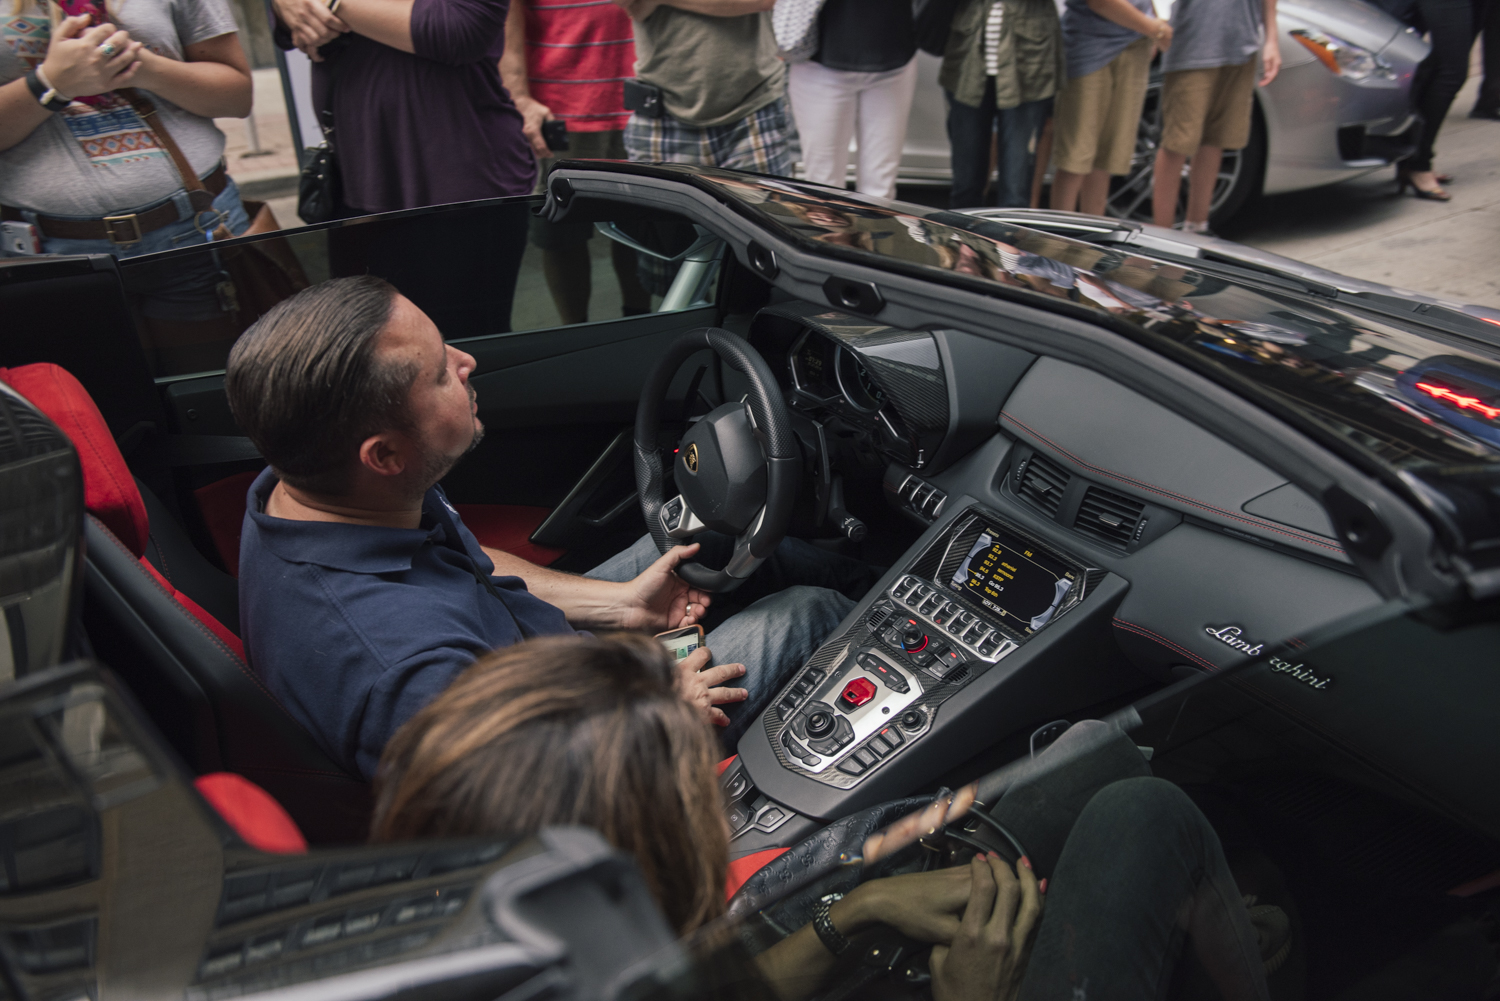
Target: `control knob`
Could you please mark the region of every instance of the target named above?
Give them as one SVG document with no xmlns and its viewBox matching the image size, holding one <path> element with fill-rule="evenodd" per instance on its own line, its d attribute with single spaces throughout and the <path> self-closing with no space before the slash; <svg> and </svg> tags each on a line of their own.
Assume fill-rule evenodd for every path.
<svg viewBox="0 0 1500 1001">
<path fill-rule="evenodd" d="M 920 624 L 916 620 L 908 619 L 902 629 L 901 635 L 902 649 L 908 652 L 915 652 L 925 648 L 928 642 L 928 638 Z"/>
<path fill-rule="evenodd" d="M 833 714 L 825 710 L 818 710 L 807 715 L 806 730 L 809 737 L 815 739 L 826 737 L 833 733 L 836 727 L 836 720 Z"/>
</svg>

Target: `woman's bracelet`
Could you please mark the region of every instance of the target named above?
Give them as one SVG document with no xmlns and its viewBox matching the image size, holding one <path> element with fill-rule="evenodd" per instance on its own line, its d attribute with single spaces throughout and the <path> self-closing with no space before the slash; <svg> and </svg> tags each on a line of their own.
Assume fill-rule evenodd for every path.
<svg viewBox="0 0 1500 1001">
<path fill-rule="evenodd" d="M 328 0 L 327 8 L 330 13 L 336 15 L 339 8 L 344 0 Z"/>
<path fill-rule="evenodd" d="M 59 93 L 42 74 L 41 66 L 37 66 L 25 75 L 28 88 L 36 100 L 47 110 L 54 113 L 59 113 L 68 107 L 72 99 Z"/>
</svg>

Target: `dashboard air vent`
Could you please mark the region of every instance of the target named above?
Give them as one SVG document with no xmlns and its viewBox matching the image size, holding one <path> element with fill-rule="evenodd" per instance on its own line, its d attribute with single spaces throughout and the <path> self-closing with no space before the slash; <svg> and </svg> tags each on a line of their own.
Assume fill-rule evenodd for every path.
<svg viewBox="0 0 1500 1001">
<path fill-rule="evenodd" d="M 1144 510 L 1142 503 L 1092 485 L 1086 493 L 1079 507 L 1074 526 L 1078 530 L 1124 549 L 1130 541 Z"/>
<path fill-rule="evenodd" d="M 1017 492 L 1022 497 L 1051 516 L 1056 515 L 1065 489 L 1070 479 L 1070 474 L 1039 453 L 1033 453 L 1024 470 Z"/>
</svg>

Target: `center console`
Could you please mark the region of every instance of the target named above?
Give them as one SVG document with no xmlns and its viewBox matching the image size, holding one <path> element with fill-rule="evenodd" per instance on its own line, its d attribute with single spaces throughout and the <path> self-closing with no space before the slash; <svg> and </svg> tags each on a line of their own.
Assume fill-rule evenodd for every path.
<svg viewBox="0 0 1500 1001">
<path fill-rule="evenodd" d="M 720 777 L 733 836 L 731 857 L 795 843 L 829 819 L 912 793 L 1001 739 L 1126 692 L 1141 682 L 1122 662 L 1110 623 L 1129 583 L 1041 540 L 1017 521 L 965 497 L 952 497 L 936 523 L 797 673 L 739 742 L 739 756 Z"/>
<path fill-rule="evenodd" d="M 994 513 L 975 506 L 961 513 L 889 586 L 857 624 L 818 651 L 764 717 L 777 759 L 788 770 L 841 790 L 857 786 L 931 731 L 936 711 L 953 696 L 1027 644 L 1039 631 L 1049 628 L 1080 603 L 1103 573 L 1032 539 Z"/>
</svg>

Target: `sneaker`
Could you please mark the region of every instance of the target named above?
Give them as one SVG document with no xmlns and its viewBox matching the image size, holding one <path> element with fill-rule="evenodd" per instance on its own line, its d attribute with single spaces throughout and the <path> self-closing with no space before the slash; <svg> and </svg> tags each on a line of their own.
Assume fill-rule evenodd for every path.
<svg viewBox="0 0 1500 1001">
<path fill-rule="evenodd" d="M 1291 924 L 1286 912 L 1279 906 L 1271 904 L 1258 904 L 1256 895 L 1245 895 L 1243 899 L 1248 911 L 1251 924 L 1256 933 L 1265 972 L 1268 977 L 1276 973 L 1285 963 L 1291 953 L 1292 943 Z"/>
<path fill-rule="evenodd" d="M 1207 222 L 1198 222 L 1184 221 L 1175 224 L 1173 228 L 1180 231 L 1211 237 L 1216 237 L 1216 234 L 1212 232 Z"/>
</svg>

